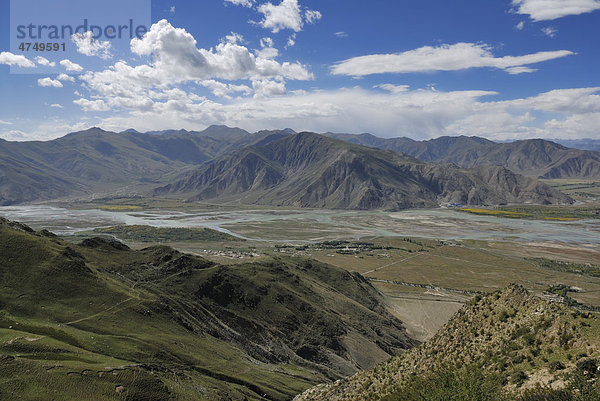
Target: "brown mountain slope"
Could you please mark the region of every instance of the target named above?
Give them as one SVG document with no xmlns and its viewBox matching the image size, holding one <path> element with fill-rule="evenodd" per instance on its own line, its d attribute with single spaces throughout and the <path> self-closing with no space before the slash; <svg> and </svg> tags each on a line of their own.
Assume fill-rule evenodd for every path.
<svg viewBox="0 0 600 401">
<path fill-rule="evenodd" d="M 426 162 L 445 163 L 453 163 L 464 168 L 470 168 L 483 165 L 504 167 L 516 173 L 537 178 L 600 178 L 600 152 L 588 150 L 572 149 L 550 141 L 539 139 L 522 140 L 509 143 L 496 143 L 483 138 L 462 136 L 452 137 L 447 136 L 425 141 L 416 141 L 409 138 L 396 138 L 386 139 L 367 134 L 357 135 L 328 133 L 327 136 L 362 145 L 401 152 Z"/>
<path fill-rule="evenodd" d="M 112 195 L 116 193 L 123 195 L 141 194 L 154 187 L 171 181 L 172 177 L 182 171 L 202 164 L 214 158 L 260 141 L 276 132 L 262 132 L 251 134 L 242 130 L 213 125 L 200 133 L 181 130 L 150 134 L 144 134 L 132 130 L 116 133 L 96 128 L 73 133 L 51 141 L 11 142 L 0 140 L 0 205 L 62 198 L 70 196 L 83 197 L 95 194 Z"/>
<path fill-rule="evenodd" d="M 503 168 L 484 166 L 471 169 L 462 169 L 452 165 L 439 165 L 421 162 L 413 158 L 391 151 L 385 151 L 347 143 L 311 133 L 303 133 L 282 137 L 275 135 L 271 139 L 267 138 L 258 146 L 247 147 L 231 155 L 219 158 L 192 172 L 174 183 L 156 190 L 155 194 L 182 197 L 197 200 L 216 199 L 247 204 L 348 209 L 386 209 L 393 210 L 418 207 L 435 207 L 444 202 L 452 202 L 476 205 L 531 202 L 538 203 L 570 203 L 570 198 L 532 179 L 517 175 Z"/>
</svg>

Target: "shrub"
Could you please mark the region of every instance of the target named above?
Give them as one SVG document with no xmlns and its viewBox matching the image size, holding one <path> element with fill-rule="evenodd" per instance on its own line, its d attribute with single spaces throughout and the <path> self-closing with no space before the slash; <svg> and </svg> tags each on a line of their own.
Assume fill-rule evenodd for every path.
<svg viewBox="0 0 600 401">
<path fill-rule="evenodd" d="M 580 361 L 576 363 L 577 370 L 584 374 L 587 378 L 594 378 L 598 373 L 598 361 L 594 358 L 589 358 Z"/>
<path fill-rule="evenodd" d="M 554 372 L 565 369 L 565 365 L 560 361 L 552 361 L 548 366 L 550 372 Z"/>
<path fill-rule="evenodd" d="M 522 371 L 516 371 L 512 376 L 512 381 L 515 385 L 520 386 L 528 379 L 528 377 L 526 373 Z"/>
<path fill-rule="evenodd" d="M 522 336 L 526 334 L 529 334 L 531 330 L 528 327 L 524 326 L 525 327 L 521 327 L 515 330 L 512 337 L 515 339 Z"/>
<path fill-rule="evenodd" d="M 458 370 L 454 368 L 447 367 L 423 376 L 416 376 L 392 395 L 386 397 L 382 401 L 502 401 L 506 400 L 501 391 L 502 380 L 496 375 L 484 375 L 481 368 L 476 366 L 469 366 Z"/>
<path fill-rule="evenodd" d="M 531 346 L 535 344 L 535 337 L 533 334 L 529 333 L 524 336 L 523 339 L 526 345 Z"/>
<path fill-rule="evenodd" d="M 535 388 L 524 391 L 522 395 L 518 399 L 518 401 L 570 401 L 575 400 L 571 392 L 567 390 L 563 389 L 556 389 L 541 387 L 537 387 Z"/>
<path fill-rule="evenodd" d="M 568 382 L 567 387 L 574 395 L 574 400 L 579 401 L 600 401 L 600 380 L 591 380 L 588 371 L 582 369 L 579 365 L 576 370 L 570 375 L 570 379 Z"/>
</svg>

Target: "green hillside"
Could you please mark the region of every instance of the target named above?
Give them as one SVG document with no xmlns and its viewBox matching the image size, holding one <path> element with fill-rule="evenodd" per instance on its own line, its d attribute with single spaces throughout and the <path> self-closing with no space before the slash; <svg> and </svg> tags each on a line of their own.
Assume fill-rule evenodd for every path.
<svg viewBox="0 0 600 401">
<path fill-rule="evenodd" d="M 0 399 L 53 400 L 100 400 L 121 399 L 144 400 L 182 399 L 285 400 L 317 383 L 353 374 L 417 344 L 405 335 L 403 324 L 387 313 L 381 295 L 361 276 L 317 262 L 302 259 L 284 258 L 234 265 L 221 265 L 162 246 L 155 246 L 135 251 L 117 241 L 98 238 L 87 239 L 76 245 L 67 243 L 47 231 L 35 232 L 26 226 L 2 219 L 0 226 Z"/>
</svg>

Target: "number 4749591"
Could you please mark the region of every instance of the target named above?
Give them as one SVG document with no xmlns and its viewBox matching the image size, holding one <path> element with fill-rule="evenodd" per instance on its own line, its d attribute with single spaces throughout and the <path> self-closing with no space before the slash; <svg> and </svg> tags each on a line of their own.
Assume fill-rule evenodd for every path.
<svg viewBox="0 0 600 401">
<path fill-rule="evenodd" d="M 66 43 L 60 43 L 46 42 L 48 43 L 40 42 L 32 42 L 34 43 L 26 42 L 22 42 L 19 46 L 19 50 L 24 52 L 29 51 L 41 51 L 39 52 L 48 51 L 66 51 Z"/>
</svg>

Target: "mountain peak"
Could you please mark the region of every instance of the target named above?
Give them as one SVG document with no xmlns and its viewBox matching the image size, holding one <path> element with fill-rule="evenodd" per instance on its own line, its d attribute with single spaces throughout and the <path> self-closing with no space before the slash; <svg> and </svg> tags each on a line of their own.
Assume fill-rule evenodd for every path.
<svg viewBox="0 0 600 401">
<path fill-rule="evenodd" d="M 127 129 L 121 132 L 122 133 L 129 133 L 140 134 L 140 132 L 133 128 L 128 128 L 130 129 Z"/>
<path fill-rule="evenodd" d="M 545 147 L 549 147 L 557 149 L 565 150 L 569 148 L 562 145 L 552 141 L 540 138 L 534 138 L 532 139 L 528 139 L 516 141 L 515 140 L 514 144 L 523 144 L 527 146 Z"/>
<path fill-rule="evenodd" d="M 85 131 L 92 132 L 110 132 L 108 131 L 107 131 L 99 127 L 93 126 L 95 127 L 92 127 Z"/>
<path fill-rule="evenodd" d="M 99 127 L 92 127 L 87 129 L 79 131 L 69 133 L 63 137 L 57 139 L 59 140 L 63 138 L 70 138 L 88 135 L 96 135 L 111 134 L 115 133 L 111 131 L 107 131 Z"/>
<path fill-rule="evenodd" d="M 216 138 L 235 138 L 248 135 L 248 131 L 242 129 L 237 127 L 229 127 L 225 125 L 211 125 L 204 130 L 196 133 L 203 136 L 208 136 Z"/>
</svg>

